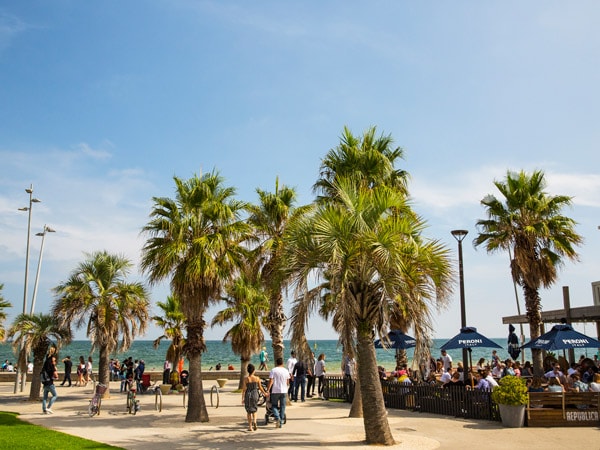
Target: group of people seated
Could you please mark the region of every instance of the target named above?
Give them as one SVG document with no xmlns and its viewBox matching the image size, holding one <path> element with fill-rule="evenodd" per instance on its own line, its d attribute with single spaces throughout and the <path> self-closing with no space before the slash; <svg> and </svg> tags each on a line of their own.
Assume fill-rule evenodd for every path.
<svg viewBox="0 0 600 450">
<path fill-rule="evenodd" d="M 513 376 L 526 378 L 529 392 L 537 392 L 548 391 L 553 392 L 568 391 L 585 392 L 589 391 L 600 392 L 600 368 L 592 361 L 582 356 L 578 363 L 573 363 L 566 372 L 562 371 L 559 363 L 553 364 L 551 370 L 545 373 L 543 377 L 534 377 L 532 364 L 527 360 L 522 366 L 519 361 L 494 359 L 489 365 L 483 357 L 479 360 L 471 377 L 468 373 L 465 381 L 465 371 L 461 362 L 454 368 L 451 361 L 444 361 L 443 357 L 436 361 L 432 357 L 431 368 L 424 374 L 420 371 L 413 371 L 405 365 L 399 366 L 392 372 L 387 372 L 384 367 L 378 365 L 378 372 L 381 380 L 388 380 L 397 381 L 405 384 L 426 383 L 447 388 L 456 387 L 464 387 L 492 391 L 498 384 L 498 380 L 505 376 Z"/>
<path fill-rule="evenodd" d="M 581 358 L 579 363 L 573 363 L 564 373 L 559 363 L 554 363 L 549 371 L 545 372 L 544 377 L 533 377 L 528 384 L 529 392 L 600 392 L 600 370 L 595 364 L 583 363 Z"/>
</svg>

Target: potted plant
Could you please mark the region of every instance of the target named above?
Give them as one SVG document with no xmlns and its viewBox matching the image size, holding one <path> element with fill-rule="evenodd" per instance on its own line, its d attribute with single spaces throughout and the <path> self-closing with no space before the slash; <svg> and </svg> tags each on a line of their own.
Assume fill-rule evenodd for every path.
<svg viewBox="0 0 600 450">
<path fill-rule="evenodd" d="M 498 404 L 502 422 L 505 427 L 523 427 L 525 408 L 528 402 L 528 393 L 525 380 L 521 378 L 509 375 L 500 379 L 498 386 L 493 389 L 492 394 L 492 400 Z"/>
</svg>

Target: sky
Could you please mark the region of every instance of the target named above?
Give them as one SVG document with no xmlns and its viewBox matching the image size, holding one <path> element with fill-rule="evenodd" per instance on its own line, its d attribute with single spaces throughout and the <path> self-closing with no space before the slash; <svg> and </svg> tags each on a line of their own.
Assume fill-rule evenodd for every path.
<svg viewBox="0 0 600 450">
<path fill-rule="evenodd" d="M 403 148 L 406 156 L 400 167 L 411 174 L 410 191 L 413 207 L 429 223 L 424 236 L 444 242 L 457 265 L 457 243 L 449 231 L 460 228 L 470 231 L 463 244 L 466 323 L 489 337 L 508 336 L 501 317 L 517 314 L 517 303 L 505 253 L 489 254 L 472 246 L 478 219 L 486 218 L 480 199 L 497 191 L 492 182 L 504 179 L 508 170 L 545 171 L 549 194 L 573 196 L 573 206 L 563 213 L 575 220 L 584 242 L 578 249 L 579 263 L 565 263 L 554 286 L 541 291 L 543 310 L 562 308 L 562 286 L 569 286 L 572 307 L 593 305 L 591 282 L 600 280 L 600 153 L 597 148 L 600 136 L 600 3 L 592 1 L 567 2 L 471 1 L 439 2 L 378 1 L 364 2 L 335 0 L 325 2 L 148 0 L 86 2 L 72 0 L 12 2 L 0 0 L 0 276 L 4 297 L 15 305 L 8 312 L 8 324 L 23 308 L 28 213 L 17 210 L 30 202 L 25 189 L 33 186 L 33 196 L 42 202 L 32 204 L 28 299 L 30 306 L 42 241 L 36 234 L 46 225 L 57 231 L 45 236 L 35 312 L 49 312 L 53 290 L 90 252 L 105 250 L 126 256 L 134 265 L 129 281 L 146 281 L 138 266 L 144 236 L 139 232 L 147 222 L 153 197 L 174 196 L 174 176 L 182 178 L 217 170 L 243 201 L 257 201 L 256 188 L 273 191 L 276 179 L 298 191 L 298 204 L 310 203 L 321 159 L 338 144 L 344 125 L 358 136 L 371 126 Z M 434 338 L 451 338 L 460 328 L 458 279 L 450 307 L 434 314 Z M 314 318 L 306 335 L 311 339 L 336 339 L 331 327 Z M 151 303 L 166 299 L 168 284 L 151 287 Z M 224 328 L 206 329 L 206 339 L 222 339 Z M 156 338 L 161 331 L 151 326 L 145 337 Z M 588 324 L 577 329 L 593 335 L 596 328 Z M 522 292 L 518 291 L 520 306 L 524 312 Z M 217 308 L 206 313 L 209 321 Z"/>
</svg>

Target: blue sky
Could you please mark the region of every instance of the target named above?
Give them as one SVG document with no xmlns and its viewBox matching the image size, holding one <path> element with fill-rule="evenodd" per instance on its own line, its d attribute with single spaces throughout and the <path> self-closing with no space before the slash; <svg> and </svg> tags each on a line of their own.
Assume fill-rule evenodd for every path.
<svg viewBox="0 0 600 450">
<path fill-rule="evenodd" d="M 57 231 L 46 236 L 36 311 L 48 311 L 52 287 L 64 280 L 86 253 L 103 249 L 123 254 L 137 263 L 144 240 L 139 231 L 147 220 L 152 197 L 173 195 L 173 178 L 217 169 L 243 200 L 256 201 L 255 188 L 272 190 L 276 179 L 298 190 L 300 204 L 310 202 L 321 159 L 337 143 L 344 124 L 357 135 L 373 124 L 404 148 L 414 207 L 430 223 L 426 235 L 443 241 L 456 253 L 457 245 L 449 231 L 461 227 L 470 231 L 463 247 L 467 322 L 489 337 L 508 335 L 500 317 L 517 313 L 507 254 L 489 255 L 472 247 L 476 220 L 485 216 L 479 202 L 509 170 L 545 170 L 549 193 L 574 196 L 574 207 L 564 212 L 576 220 L 585 242 L 579 249 L 580 263 L 566 263 L 555 286 L 541 292 L 544 310 L 562 307 L 562 286 L 570 286 L 572 306 L 592 305 L 591 281 L 600 280 L 600 176 L 599 172 L 600 66 L 600 5 L 596 2 L 364 2 L 198 1 L 168 0 L 84 2 L 65 1 L 0 2 L 0 283 L 5 283 L 4 296 L 14 304 L 9 319 L 22 310 L 27 224 L 27 214 L 16 210 L 29 202 L 24 189 L 33 184 L 35 197 L 43 201 L 32 208 L 29 294 L 31 298 L 41 239 L 35 236 L 47 224 Z M 436 315 L 435 337 L 450 337 L 458 332 L 460 321 L 458 287 L 450 308 Z M 336 337 L 317 320 L 308 332 L 310 340 Z M 153 301 L 165 299 L 167 288 L 163 285 L 152 290 Z M 207 330 L 208 339 L 221 339 L 223 329 Z M 131 279 L 144 279 L 135 270 Z M 579 329 L 594 334 L 593 326 Z M 152 328 L 147 337 L 158 336 Z"/>
</svg>

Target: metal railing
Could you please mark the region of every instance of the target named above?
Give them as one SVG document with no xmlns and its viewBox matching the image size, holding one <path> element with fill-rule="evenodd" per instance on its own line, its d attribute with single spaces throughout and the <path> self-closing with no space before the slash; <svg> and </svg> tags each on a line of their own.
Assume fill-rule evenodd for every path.
<svg viewBox="0 0 600 450">
<path fill-rule="evenodd" d="M 447 388 L 425 384 L 419 385 L 406 385 L 395 381 L 381 380 L 384 400 L 386 408 L 410 410 L 414 411 L 480 420 L 500 421 L 498 406 L 491 399 L 491 391 L 468 390 L 463 387 L 453 387 Z M 325 377 L 324 396 L 328 399 L 338 399 L 351 402 L 353 397 L 354 389 L 354 383 L 345 382 L 343 377 Z"/>
</svg>

